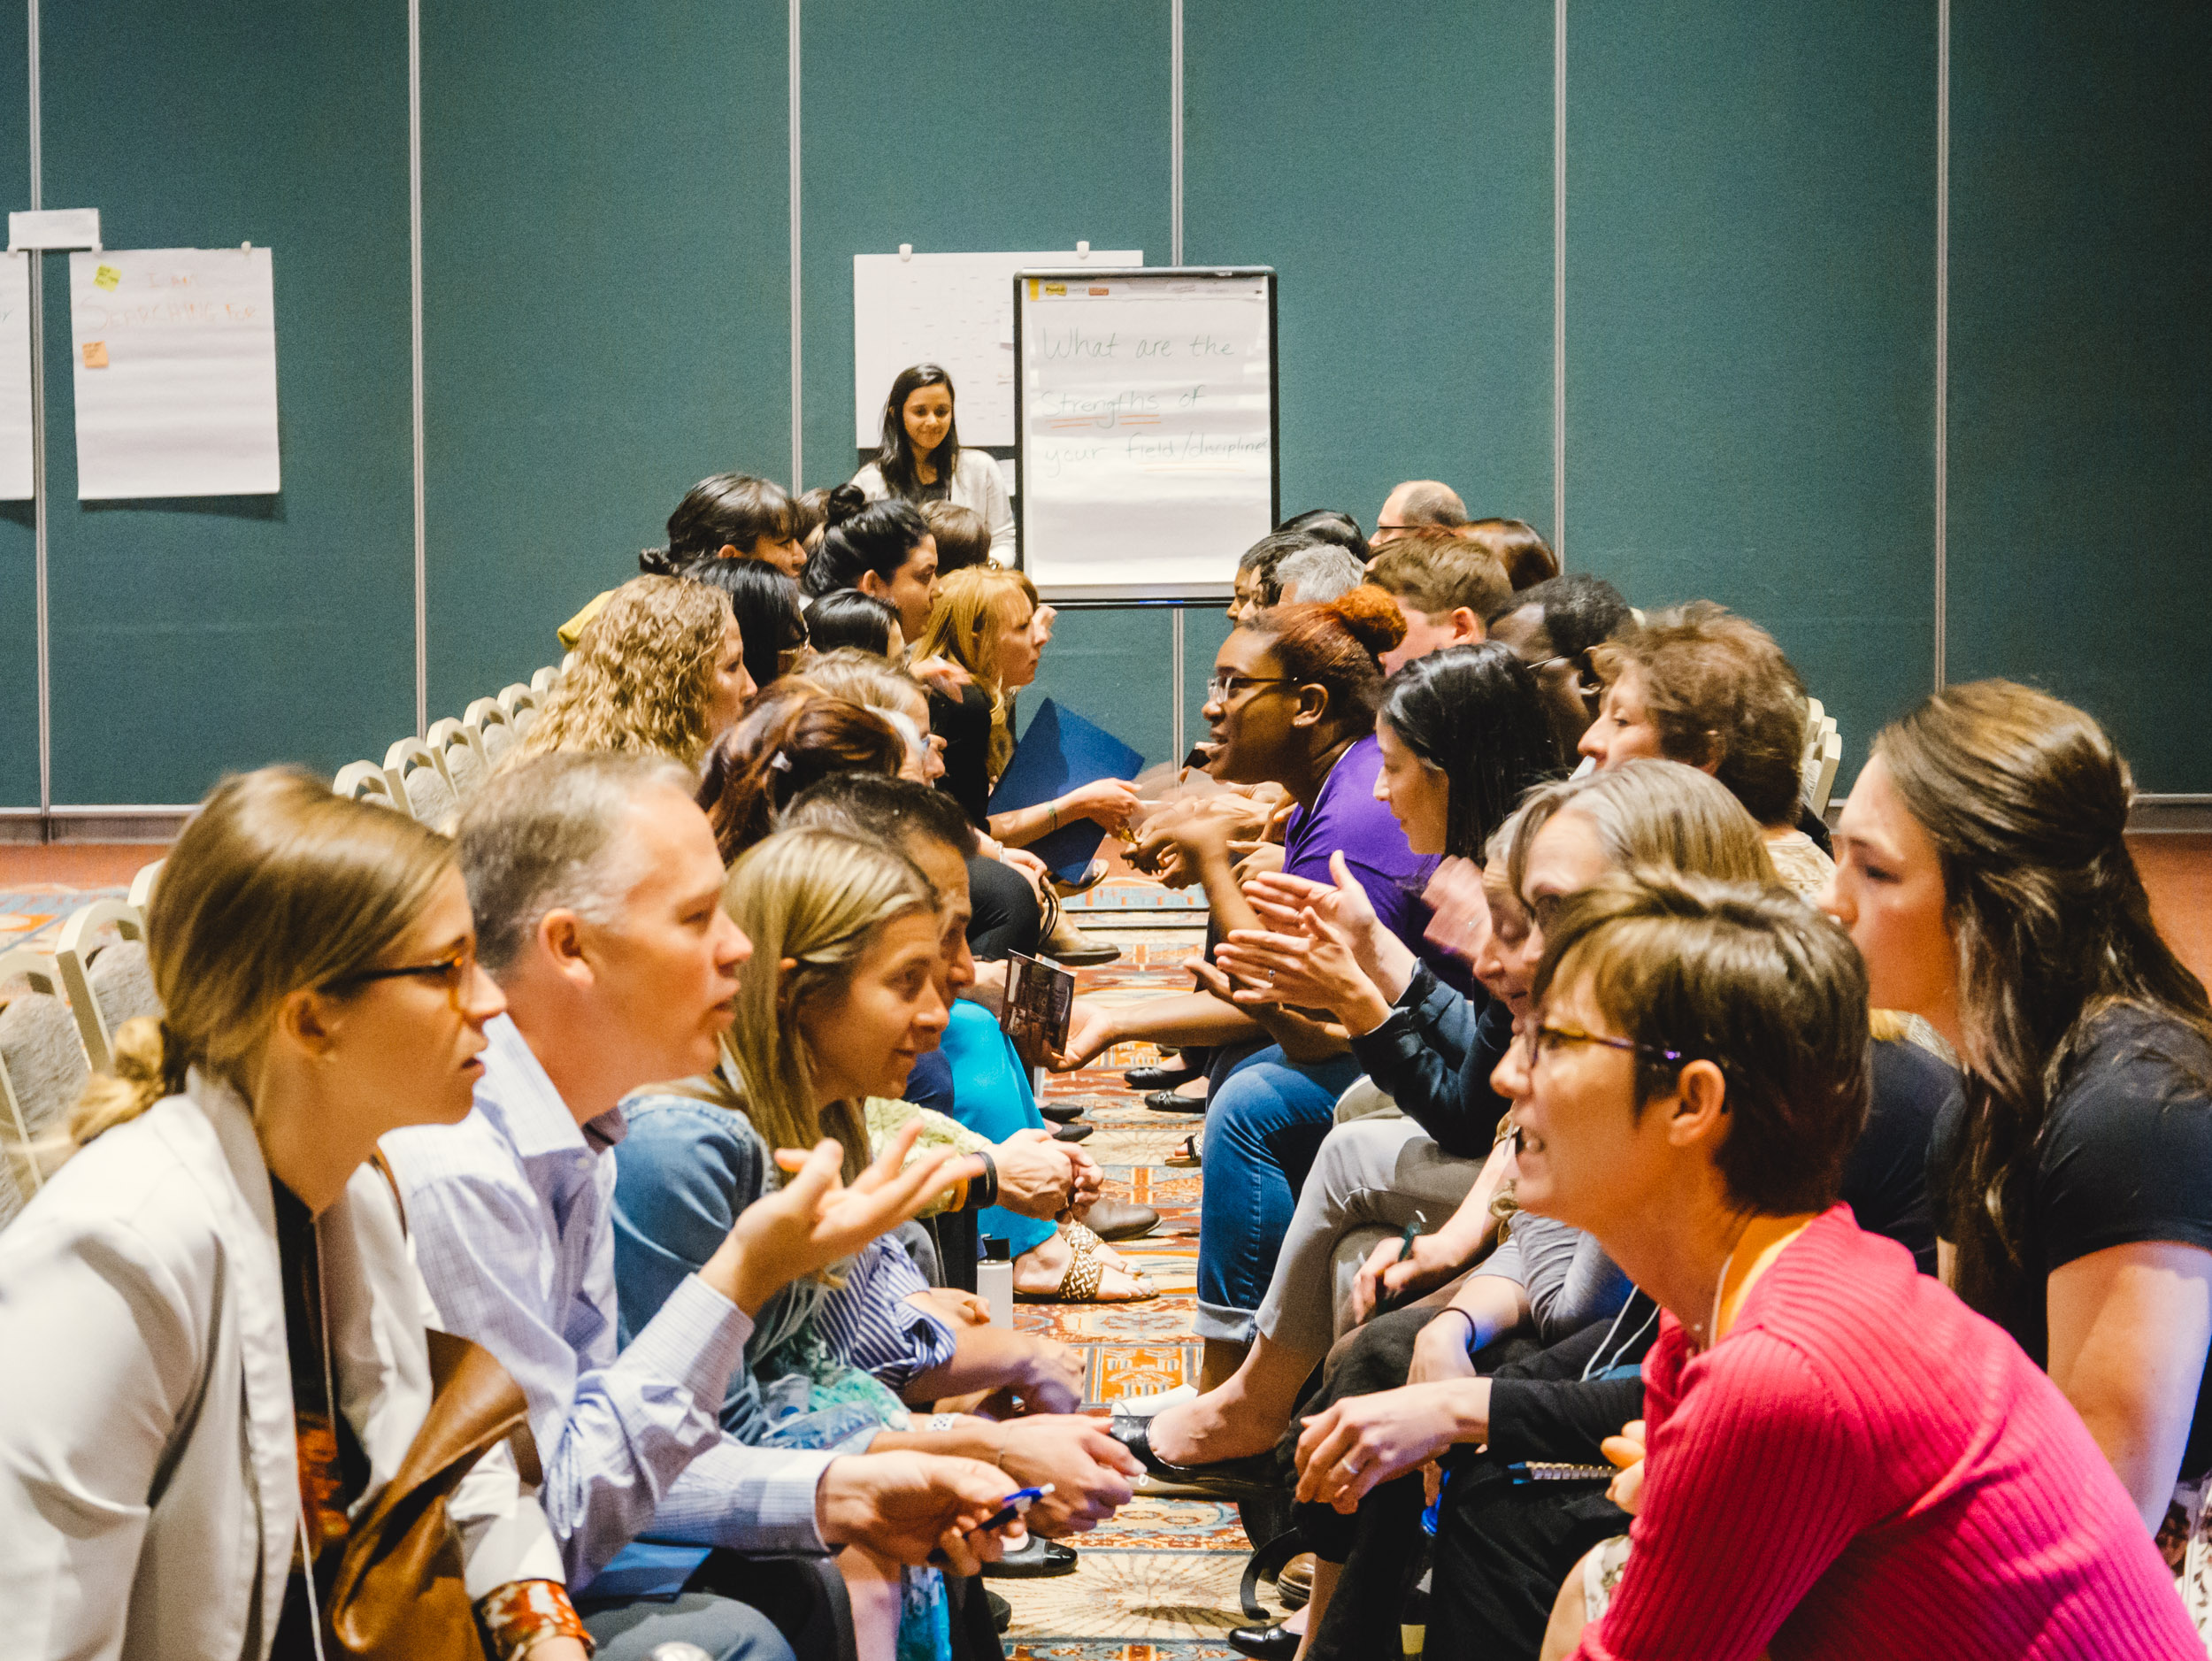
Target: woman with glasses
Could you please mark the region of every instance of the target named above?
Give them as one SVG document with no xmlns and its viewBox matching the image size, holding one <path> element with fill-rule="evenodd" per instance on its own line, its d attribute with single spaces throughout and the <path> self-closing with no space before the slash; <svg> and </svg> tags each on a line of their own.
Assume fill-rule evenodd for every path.
<svg viewBox="0 0 2212 1661">
<path fill-rule="evenodd" d="M 1593 1233 L 1659 1305 L 1658 1337 L 1644 1362 L 1643 1451 L 1613 1490 L 1637 1515 L 1633 1552 L 1594 1554 L 1564 1589 L 1545 1656 L 1646 1656 L 1959 1658 L 2197 1657 L 2204 1649 L 2128 1496 L 2067 1401 L 2002 1332 L 1975 1316 L 1893 1243 L 1863 1232 L 1835 1195 L 1865 1113 L 1869 979 L 1849 940 L 1797 900 L 1770 889 L 1654 875 L 1609 880 L 1563 902 L 1550 918 L 1527 1042 L 1500 1078 L 1513 1097 L 1521 1205 Z M 1340 1410 L 1309 1422 L 1299 1448 L 1302 1497 L 1331 1503 L 1472 1440 L 1471 1387 L 1444 1384 L 1384 1434 Z M 1433 1657 L 1492 1655 L 1461 1610 L 1461 1495 L 1455 1480 L 1441 1495 L 1429 1644 Z"/>
<path fill-rule="evenodd" d="M 1225 782 L 1279 782 L 1297 803 L 1282 845 L 1284 871 L 1324 881 L 1333 866 L 1357 876 L 1392 931 L 1417 951 L 1426 914 L 1417 897 L 1430 862 L 1416 853 L 1376 788 L 1384 758 L 1372 730 L 1383 682 L 1376 657 L 1402 638 L 1404 625 L 1393 601 L 1365 587 L 1325 604 L 1279 606 L 1240 626 L 1219 649 L 1205 707 L 1214 753 L 1208 771 Z M 1191 966 L 1199 989 L 1192 996 L 1108 1006 L 1078 1001 L 1062 1068 L 1079 1066 L 1111 1043 L 1139 1038 L 1182 1045 L 1240 1046 L 1215 1060 L 1205 1134 L 1197 1327 L 1205 1342 L 1204 1383 L 1225 1380 L 1242 1358 L 1299 1187 L 1330 1126 L 1335 1101 L 1360 1073 L 1340 1026 L 1276 1006 L 1239 1008 L 1225 974 L 1201 959 Z M 1167 827 L 1203 884 L 1214 927 L 1224 934 L 1259 922 L 1233 872 L 1226 821 L 1192 812 Z"/>
<path fill-rule="evenodd" d="M 475 968 L 471 911 L 449 841 L 391 811 L 342 799 L 304 773 L 271 768 L 219 784 L 173 848 L 149 909 L 146 930 L 164 1015 L 125 1025 L 114 1076 L 93 1079 L 70 1122 L 71 1156 L 0 1241 L 0 1530 L 9 1582 L 9 1653 L 27 1656 L 140 1654 L 190 1660 L 319 1653 L 314 1611 L 326 1603 L 349 1530 L 398 1471 L 433 1402 L 423 1290 L 388 1180 L 368 1163 L 385 1131 L 465 1118 L 499 989 Z M 581 1661 L 586 1650 L 550 1533 L 503 1445 L 476 1463 L 447 1503 L 460 1542 L 466 1598 L 416 1612 L 413 1636 L 446 1652 L 481 1619 L 499 1656 Z"/>
</svg>

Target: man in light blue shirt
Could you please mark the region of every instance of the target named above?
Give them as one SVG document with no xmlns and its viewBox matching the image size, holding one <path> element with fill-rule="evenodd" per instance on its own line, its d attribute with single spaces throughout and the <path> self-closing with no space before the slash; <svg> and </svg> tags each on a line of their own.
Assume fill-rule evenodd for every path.
<svg viewBox="0 0 2212 1661">
<path fill-rule="evenodd" d="M 963 1569 L 975 1561 L 957 1530 L 991 1511 L 1014 1483 L 981 1462 L 904 1452 L 856 1457 L 749 1449 L 723 1433 L 716 1415 L 762 1302 L 796 1271 L 744 1251 L 745 1219 L 618 1356 L 611 1204 L 623 1096 L 645 1083 L 703 1073 L 712 1065 L 749 945 L 719 904 L 723 870 L 687 773 L 672 763 L 600 754 L 538 757 L 491 780 L 463 816 L 458 840 L 483 963 L 507 996 L 510 1013 L 489 1023 L 473 1111 L 461 1125 L 401 1132 L 386 1139 L 423 1273 L 445 1326 L 489 1349 L 525 1391 L 544 1480 L 540 1497 L 575 1587 L 589 1600 L 589 1580 L 641 1533 L 745 1552 L 820 1552 L 852 1541 L 911 1564 L 941 1546 Z M 825 1264 L 856 1249 L 837 1229 L 872 1234 L 897 1221 L 886 1190 L 856 1191 L 817 1230 Z M 910 1214 L 926 1196 L 902 1180 L 897 1209 Z M 770 1655 L 757 1645 L 705 1644 L 725 1655 Z M 652 1642 L 701 1634 L 649 1622 Z"/>
</svg>

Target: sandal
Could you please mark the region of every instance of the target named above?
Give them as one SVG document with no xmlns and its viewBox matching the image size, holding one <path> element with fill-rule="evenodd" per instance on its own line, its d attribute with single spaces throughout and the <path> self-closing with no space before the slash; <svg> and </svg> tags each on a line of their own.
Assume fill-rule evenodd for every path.
<svg viewBox="0 0 2212 1661">
<path fill-rule="evenodd" d="M 1079 1223 L 1064 1225 L 1062 1234 L 1071 1248 L 1071 1259 L 1057 1288 L 1049 1294 L 1015 1289 L 1014 1296 L 1017 1302 L 1051 1303 L 1120 1303 L 1147 1301 L 1157 1296 L 1156 1291 L 1141 1274 L 1125 1270 L 1138 1289 L 1133 1296 L 1101 1298 L 1097 1296 L 1107 1267 L 1098 1254 L 1102 1242 L 1095 1234 Z"/>
<path fill-rule="evenodd" d="M 1185 1137 L 1174 1151 L 1164 1162 L 1168 1167 L 1192 1168 L 1200 1166 L 1201 1159 L 1195 1135 Z"/>
</svg>

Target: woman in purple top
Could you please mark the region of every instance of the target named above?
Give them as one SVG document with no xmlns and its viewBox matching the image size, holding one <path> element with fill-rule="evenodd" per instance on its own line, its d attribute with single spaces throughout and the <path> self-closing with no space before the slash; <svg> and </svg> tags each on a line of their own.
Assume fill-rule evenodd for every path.
<svg viewBox="0 0 2212 1661">
<path fill-rule="evenodd" d="M 1340 853 L 1390 930 L 1418 953 L 1427 914 L 1418 897 L 1430 863 L 1417 855 L 1374 785 L 1382 758 L 1372 729 L 1383 680 L 1376 657 L 1402 637 L 1403 621 L 1389 596 L 1363 587 L 1326 604 L 1282 606 L 1251 616 L 1218 650 L 1206 705 L 1214 779 L 1230 783 L 1279 782 L 1297 803 L 1287 827 L 1282 869 L 1326 883 L 1333 855 Z M 1188 1046 L 1257 1046 L 1231 1070 L 1217 1073 L 1207 1111 L 1196 1326 L 1207 1344 L 1203 1376 L 1209 1385 L 1233 1371 L 1245 1348 L 1301 1183 L 1332 1123 L 1334 1101 L 1361 1073 L 1340 1029 L 1278 1007 L 1242 1008 L 1229 1002 L 1230 982 L 1212 964 L 1194 962 L 1196 994 L 1118 1007 L 1079 1003 L 1063 1067 L 1079 1066 L 1112 1043 L 1141 1040 Z M 1172 828 L 1187 865 L 1201 877 L 1217 934 L 1261 926 L 1234 877 L 1226 821 L 1195 813 Z"/>
</svg>

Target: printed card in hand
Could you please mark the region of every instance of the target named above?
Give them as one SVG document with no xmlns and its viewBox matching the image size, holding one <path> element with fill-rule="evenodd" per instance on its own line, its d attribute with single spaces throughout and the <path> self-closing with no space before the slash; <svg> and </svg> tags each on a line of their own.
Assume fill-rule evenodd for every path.
<svg viewBox="0 0 2212 1661">
<path fill-rule="evenodd" d="M 1052 1056 L 1064 1050 L 1069 1032 L 1075 987 L 1074 973 L 1051 963 L 1018 953 L 1008 954 L 1007 988 L 1001 1015 L 1002 1027 L 1026 1066 L 1048 1065 Z"/>
</svg>

